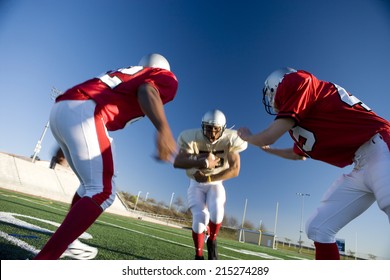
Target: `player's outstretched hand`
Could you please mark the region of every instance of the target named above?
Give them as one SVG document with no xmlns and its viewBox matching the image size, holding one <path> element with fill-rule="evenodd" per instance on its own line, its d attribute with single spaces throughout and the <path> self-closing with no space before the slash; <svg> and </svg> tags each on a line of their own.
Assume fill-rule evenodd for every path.
<svg viewBox="0 0 390 280">
<path fill-rule="evenodd" d="M 245 141 L 249 140 L 248 139 L 252 134 L 252 133 L 248 128 L 244 127 L 240 128 L 239 128 L 237 132 L 238 136 Z"/>
<path fill-rule="evenodd" d="M 173 162 L 174 157 L 177 152 L 177 147 L 176 142 L 170 130 L 164 130 L 162 131 L 158 131 L 157 134 L 157 144 L 156 142 L 157 150 L 157 154 L 156 158 L 159 160 L 167 162 Z"/>
</svg>

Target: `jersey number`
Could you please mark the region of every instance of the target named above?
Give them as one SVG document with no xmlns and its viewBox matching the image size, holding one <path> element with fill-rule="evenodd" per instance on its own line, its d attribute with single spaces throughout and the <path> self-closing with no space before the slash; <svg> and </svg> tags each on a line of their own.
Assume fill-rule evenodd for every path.
<svg viewBox="0 0 390 280">
<path fill-rule="evenodd" d="M 308 152 L 312 151 L 313 147 L 315 143 L 315 138 L 314 134 L 310 131 L 303 128 L 299 126 L 297 126 L 291 129 L 293 138 L 294 138 L 299 145 L 304 151 Z"/>
<path fill-rule="evenodd" d="M 346 90 L 343 88 L 335 84 L 334 85 L 337 89 L 339 94 L 342 101 L 352 107 L 359 104 L 361 106 L 362 106 L 365 110 L 370 111 L 372 110 L 365 104 L 357 98 L 355 96 L 348 94 Z"/>
<path fill-rule="evenodd" d="M 312 151 L 314 145 L 316 140 L 315 137 L 314 133 L 301 127 L 297 126 L 291 129 L 293 138 L 294 138 L 299 145 L 304 151 L 308 152 Z M 357 98 L 355 96 L 348 94 L 346 90 L 338 85 L 334 84 L 337 89 L 339 94 L 342 101 L 352 107 L 356 105 L 359 105 L 368 111 L 372 110 L 365 104 Z"/>
<path fill-rule="evenodd" d="M 119 77 L 115 76 L 110 76 L 111 73 L 113 73 L 114 72 L 109 72 L 99 77 L 98 78 L 108 86 L 112 89 L 119 85 L 119 84 L 123 82 Z M 133 67 L 126 68 L 122 68 L 115 71 L 116 72 L 118 72 L 129 75 L 133 75 L 137 73 L 143 69 L 143 67 L 141 66 L 131 66 Z"/>
</svg>

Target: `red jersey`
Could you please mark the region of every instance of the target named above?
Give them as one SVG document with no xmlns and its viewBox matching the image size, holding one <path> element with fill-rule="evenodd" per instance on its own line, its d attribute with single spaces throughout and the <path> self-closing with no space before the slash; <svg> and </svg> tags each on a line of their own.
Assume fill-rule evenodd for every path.
<svg viewBox="0 0 390 280">
<path fill-rule="evenodd" d="M 138 89 L 141 85 L 146 83 L 151 85 L 159 92 L 161 99 L 164 104 L 173 100 L 176 94 L 178 86 L 178 81 L 173 73 L 165 69 L 137 66 L 128 67 L 109 72 L 97 78 L 94 78 L 73 87 L 57 98 L 56 101 L 67 100 L 79 100 L 92 99 L 97 103 L 97 108 L 102 115 L 105 121 L 107 129 L 110 131 L 121 129 L 128 123 L 136 120 L 144 116 L 144 114 L 137 100 L 137 93 Z"/>
<path fill-rule="evenodd" d="M 286 75 L 278 87 L 275 96 L 275 106 L 279 110 L 276 118 L 290 117 L 294 119 L 296 124 L 290 131 L 290 135 L 295 141 L 294 149 L 296 153 L 320 160 L 339 167 L 344 167 L 351 164 L 357 149 L 377 133 L 383 133 L 387 141 L 390 136 L 390 122 L 376 115 L 367 105 L 348 93 L 341 87 L 335 84 L 319 80 L 310 73 L 300 70 Z"/>
</svg>

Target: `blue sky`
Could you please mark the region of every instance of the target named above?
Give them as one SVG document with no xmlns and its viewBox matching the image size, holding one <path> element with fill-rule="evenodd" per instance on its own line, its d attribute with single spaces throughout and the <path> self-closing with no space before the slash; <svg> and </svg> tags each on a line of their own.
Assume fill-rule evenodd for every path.
<svg viewBox="0 0 390 280">
<path fill-rule="evenodd" d="M 52 101 L 49 94 L 53 86 L 63 90 L 108 70 L 136 64 L 143 55 L 150 52 L 162 53 L 168 60 L 179 81 L 178 97 L 165 107 L 175 138 L 183 129 L 199 127 L 202 115 L 209 109 L 218 108 L 226 114 L 228 126 L 247 126 L 255 132 L 265 129 L 274 118 L 266 114 L 261 103 L 261 91 L 264 80 L 271 71 L 284 66 L 311 71 L 319 78 L 340 84 L 386 119 L 390 119 L 388 90 L 390 86 L 389 72 L 390 54 L 390 3 L 384 0 L 274 1 L 183 1 L 176 0 L 112 1 L 77 1 L 22 0 L 0 2 L 0 80 L 2 101 L 0 105 L 1 128 L 0 151 L 27 156 L 31 155 L 48 119 Z M 296 242 L 299 238 L 302 199 L 295 193 L 309 193 L 304 205 L 304 221 L 314 211 L 326 189 L 342 173 L 349 172 L 351 168 L 340 169 L 314 160 L 299 162 L 287 161 L 264 153 L 252 146 L 241 154 L 242 167 L 239 177 L 225 182 L 227 194 L 226 215 L 235 217 L 241 222 L 246 198 L 248 199 L 246 216 L 255 226 L 261 222 L 270 231 L 274 231 L 276 210 L 278 204 L 277 234 L 281 240 L 288 238 Z M 121 131 L 110 133 L 115 140 L 117 153 L 118 189 L 143 196 L 148 192 L 148 197 L 168 204 L 173 193 L 185 201 L 188 181 L 183 170 L 176 170 L 172 166 L 153 161 L 155 129 L 146 118 Z M 390 259 L 390 228 L 386 215 L 375 205 L 340 232 L 338 237 L 346 240 L 346 249 Z M 39 158 L 49 161 L 56 145 L 49 130 L 44 139 Z M 286 135 L 277 142 L 276 147 L 289 147 L 293 143 Z M 312 244 L 303 234 L 304 245 Z"/>
</svg>

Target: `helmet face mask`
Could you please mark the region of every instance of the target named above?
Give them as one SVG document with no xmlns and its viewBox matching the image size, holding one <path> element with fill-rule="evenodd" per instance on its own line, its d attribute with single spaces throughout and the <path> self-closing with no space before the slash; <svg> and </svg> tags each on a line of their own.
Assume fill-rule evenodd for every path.
<svg viewBox="0 0 390 280">
<path fill-rule="evenodd" d="M 150 53 L 152 54 L 148 54 L 141 58 L 141 59 L 138 64 L 140 66 L 146 67 L 150 67 L 161 68 L 170 71 L 170 65 L 167 59 L 163 56 L 159 54 L 155 53 Z"/>
<path fill-rule="evenodd" d="M 213 110 L 208 112 L 203 116 L 202 121 L 202 125 L 201 123 L 203 135 L 212 143 L 216 142 L 222 135 L 226 127 L 226 118 L 224 114 L 219 110 Z"/>
<path fill-rule="evenodd" d="M 262 102 L 265 108 L 265 110 L 268 114 L 272 115 L 276 115 L 277 114 L 274 106 L 274 101 L 275 93 L 273 92 L 274 90 L 269 88 L 268 86 L 264 86 L 263 91 L 263 95 Z"/>
<path fill-rule="evenodd" d="M 275 102 L 275 96 L 277 89 L 279 85 L 282 81 L 285 76 L 286 75 L 290 73 L 297 72 L 297 70 L 290 68 L 286 67 L 277 70 L 273 72 L 269 75 L 265 81 L 263 91 L 263 97 L 262 102 L 264 106 L 267 113 L 271 115 L 276 115 L 278 110 L 275 107 L 274 100 Z"/>
</svg>

